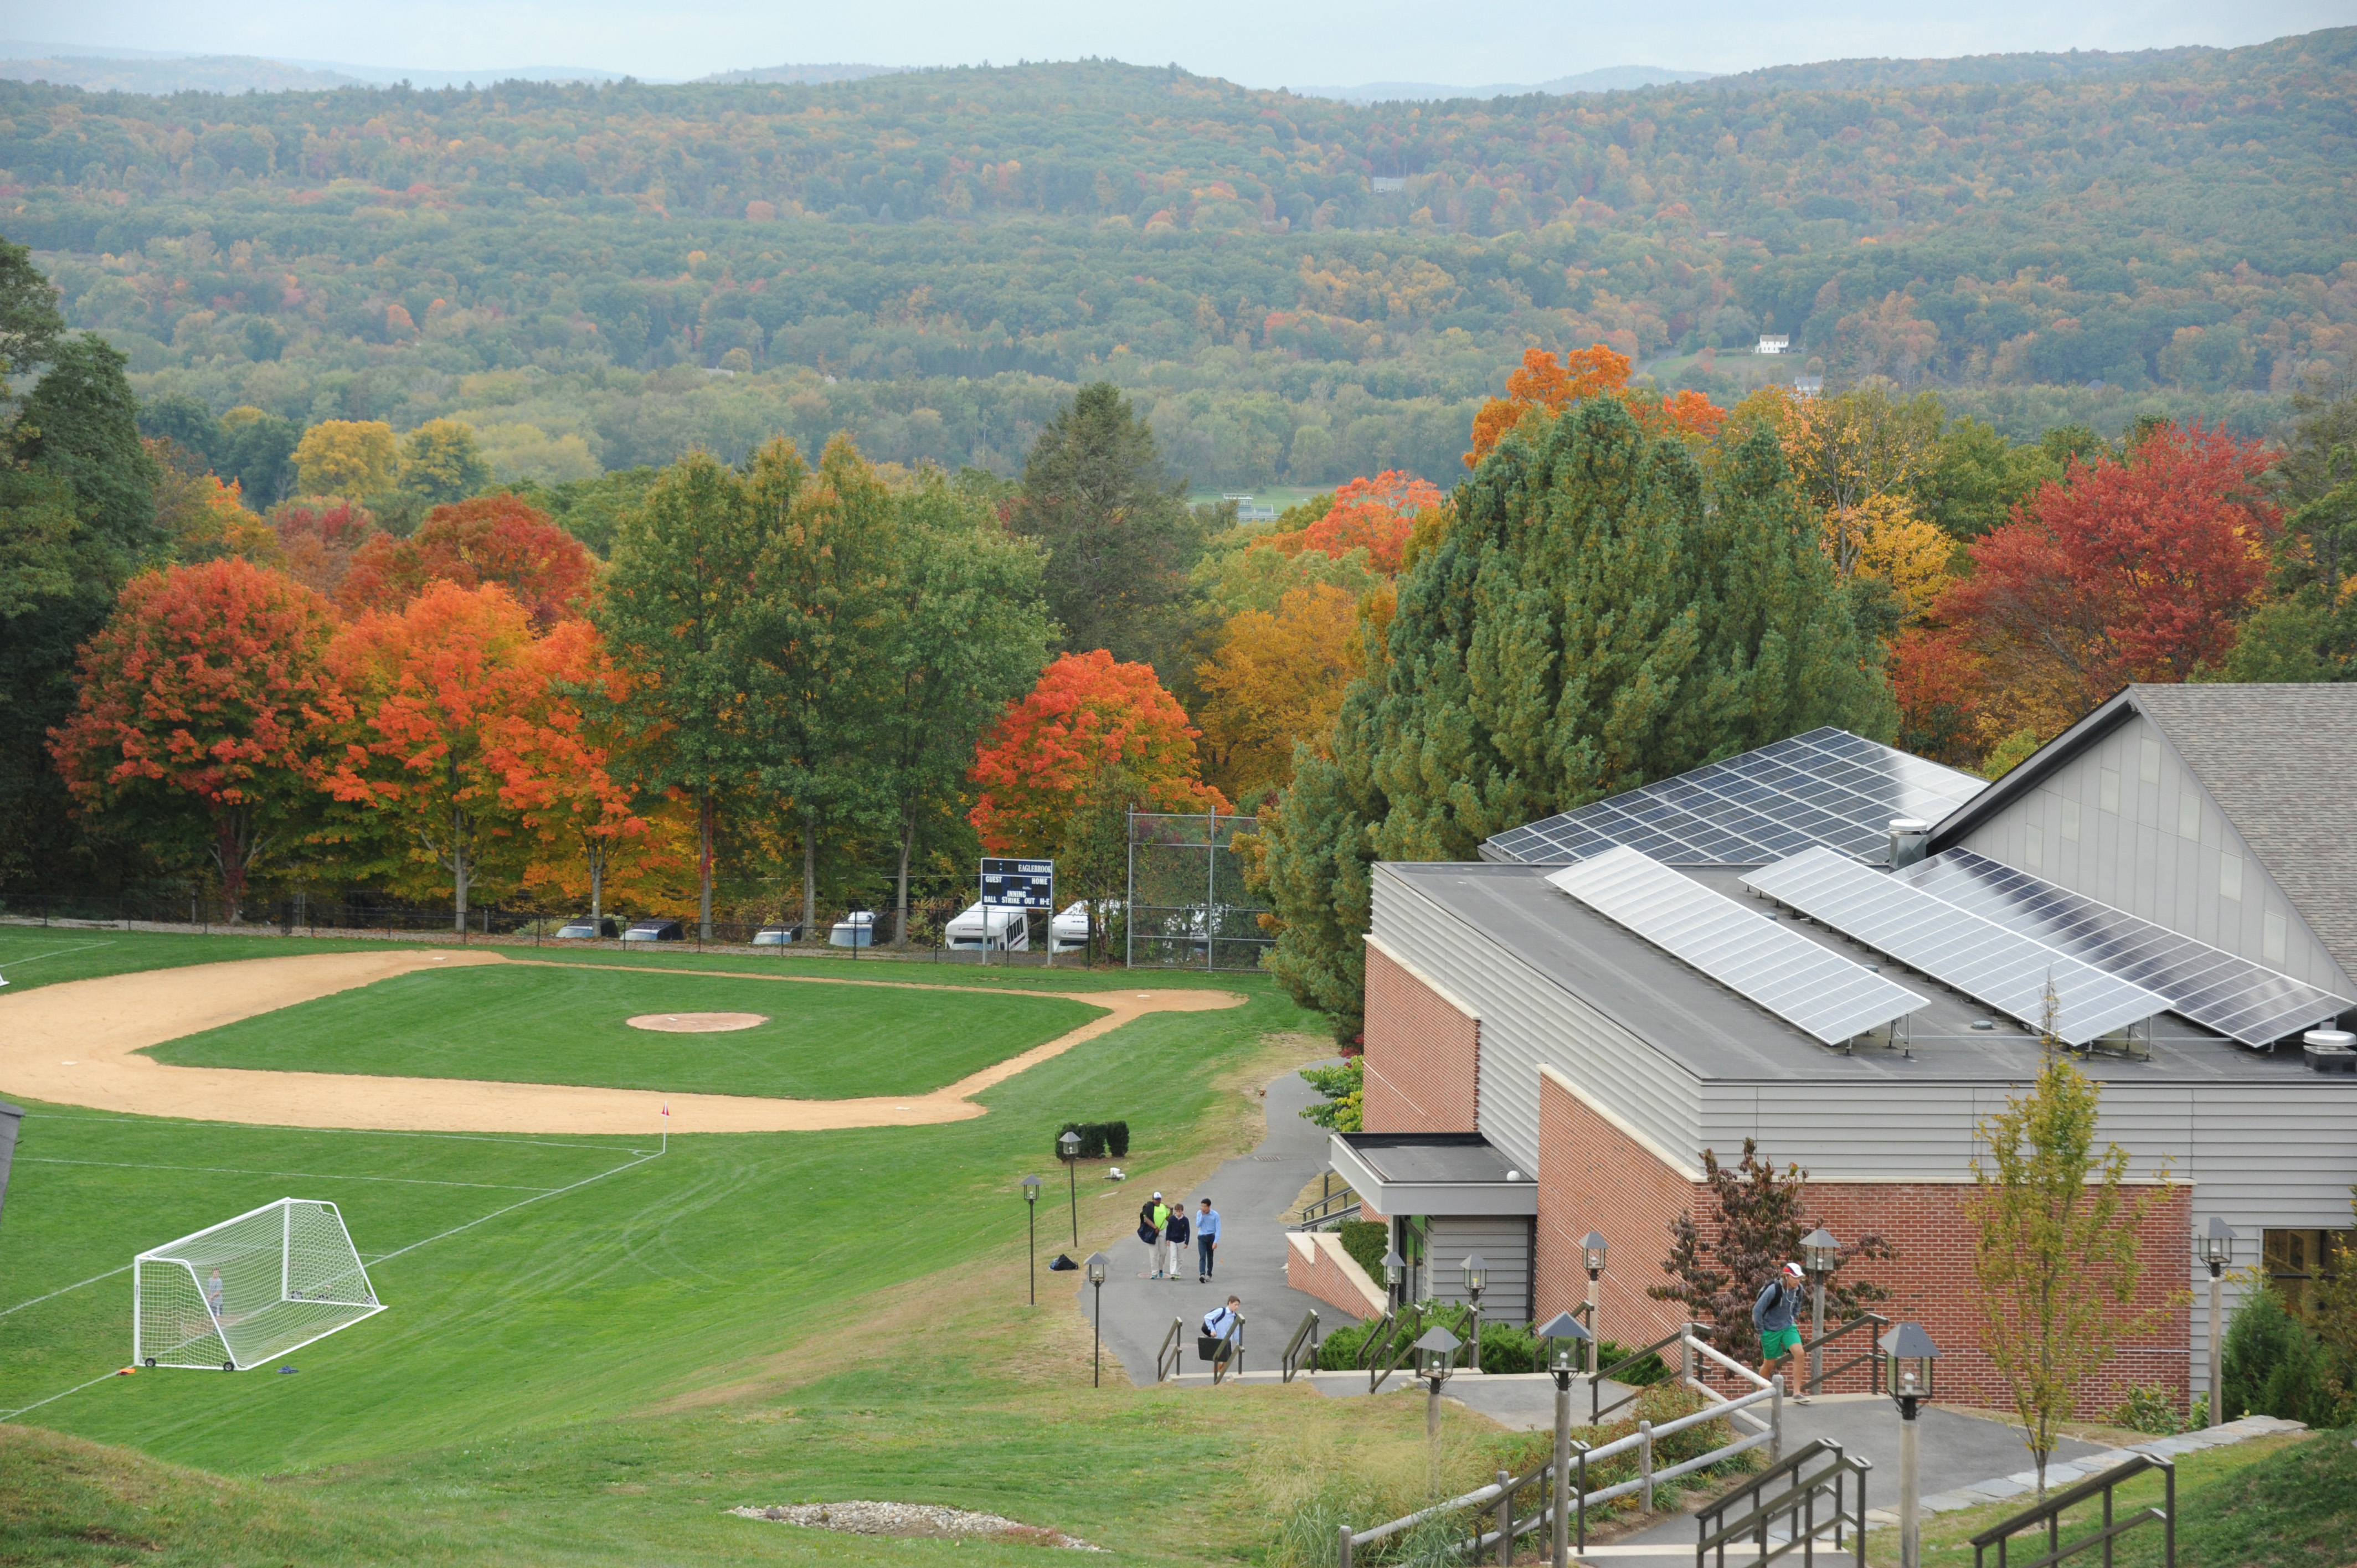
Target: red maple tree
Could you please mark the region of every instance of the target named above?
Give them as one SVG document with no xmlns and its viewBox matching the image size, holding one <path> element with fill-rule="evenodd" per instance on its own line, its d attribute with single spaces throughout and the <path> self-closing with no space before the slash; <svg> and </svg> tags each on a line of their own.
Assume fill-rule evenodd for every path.
<svg viewBox="0 0 2357 1568">
<path fill-rule="evenodd" d="M 80 812 L 169 839 L 199 823 L 234 920 L 250 871 L 287 835 L 289 824 L 321 790 L 330 729 L 350 711 L 326 665 L 335 619 L 321 596 L 274 571 L 231 557 L 143 574 L 125 585 L 107 626 L 81 650 L 78 708 L 65 725 L 49 731 L 51 752 Z"/>
<path fill-rule="evenodd" d="M 347 613 L 399 609 L 436 580 L 469 588 L 490 582 L 504 585 L 543 630 L 579 613 L 597 575 L 597 562 L 580 542 L 550 521 L 546 515 L 512 495 L 500 493 L 434 508 L 417 532 L 405 541 L 381 534 L 369 540 L 355 555 L 336 597 Z"/>
<path fill-rule="evenodd" d="M 1195 744 L 1200 733 L 1146 663 L 1123 663 L 1101 650 L 1060 657 L 1048 667 L 1030 693 L 1008 708 L 980 745 L 970 777 L 983 790 L 969 817 L 992 853 L 1053 853 L 1077 816 L 1116 790 L 1140 809 L 1178 811 L 1231 811 L 1220 791 L 1200 781 Z"/>
<path fill-rule="evenodd" d="M 274 510 L 267 521 L 279 536 L 288 576 L 323 595 L 334 597 L 350 569 L 355 553 L 371 538 L 382 537 L 367 510 L 346 500 L 289 502 Z"/>
<path fill-rule="evenodd" d="M 1266 543 L 1290 558 L 1311 550 L 1340 559 L 1356 548 L 1369 551 L 1369 569 L 1383 575 L 1395 575 L 1401 567 L 1403 553 L 1418 516 L 1442 505 L 1442 495 L 1436 486 L 1398 470 L 1385 470 L 1372 478 L 1356 478 L 1337 489 L 1329 510 L 1302 531 L 1269 536 Z"/>
</svg>

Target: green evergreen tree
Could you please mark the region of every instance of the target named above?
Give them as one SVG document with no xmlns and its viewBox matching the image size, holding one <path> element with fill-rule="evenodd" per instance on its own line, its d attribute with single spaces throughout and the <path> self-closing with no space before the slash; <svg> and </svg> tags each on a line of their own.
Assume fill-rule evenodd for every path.
<svg viewBox="0 0 2357 1568">
<path fill-rule="evenodd" d="M 1452 525 L 1404 575 L 1384 653 L 1347 695 L 1331 759 L 1304 757 L 1294 787 L 1272 819 L 1262 869 L 1284 925 L 1271 965 L 1302 1002 L 1331 1012 L 1344 1038 L 1357 1032 L 1363 983 L 1358 941 L 1368 927 L 1367 867 L 1373 859 L 1469 859 L 1497 832 L 1824 724 L 1887 738 L 1898 718 L 1870 639 L 1860 636 L 1770 435 L 1755 431 L 1707 478 L 1675 437 L 1648 435 L 1616 398 L 1579 403 L 1532 438 L 1509 435 L 1458 492 Z"/>
<path fill-rule="evenodd" d="M 1062 628 L 1062 647 L 1074 652 L 1107 649 L 1120 660 L 1151 662 L 1167 688 L 1186 677 L 1183 646 L 1191 629 L 1188 575 L 1203 548 L 1203 529 L 1185 503 L 1185 485 L 1168 477 L 1151 432 L 1118 388 L 1102 381 L 1084 386 L 1041 433 L 1026 463 L 1022 489 L 1013 507 L 1011 527 L 1046 545 L 1049 554 L 1045 587 L 1049 609 Z"/>
</svg>

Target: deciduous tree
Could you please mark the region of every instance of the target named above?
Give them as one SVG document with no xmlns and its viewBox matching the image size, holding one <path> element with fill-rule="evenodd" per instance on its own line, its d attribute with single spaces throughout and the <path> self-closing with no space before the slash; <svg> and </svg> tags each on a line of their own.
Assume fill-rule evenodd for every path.
<svg viewBox="0 0 2357 1568">
<path fill-rule="evenodd" d="M 2117 1144 L 2094 1144 L 2101 1087 L 2059 1055 L 2050 1058 L 2033 1088 L 1980 1123 L 1977 1133 L 1987 1152 L 1972 1159 L 1975 1185 L 1965 1201 L 1975 1226 L 1975 1304 L 1983 1321 L 1982 1343 L 2008 1391 L 2035 1460 L 2040 1497 L 2061 1423 L 2073 1415 L 2083 1385 L 2130 1339 L 2149 1331 L 2169 1308 L 2133 1309 L 2141 1275 L 2139 1226 L 2170 1197 L 2165 1165 L 2151 1188 L 2132 1198 L 2127 1192 L 2129 1156 Z"/>
<path fill-rule="evenodd" d="M 401 541 L 378 532 L 358 547 L 336 596 L 340 606 L 353 615 L 368 609 L 396 610 L 434 581 L 447 581 L 467 588 L 495 582 L 507 588 L 544 631 L 558 620 L 582 614 L 597 574 L 597 564 L 579 541 L 554 525 L 544 513 L 511 494 L 500 494 L 436 507 L 414 533 Z"/>
<path fill-rule="evenodd" d="M 272 510 L 268 521 L 278 536 L 285 572 L 296 581 L 333 599 L 358 553 L 378 532 L 371 515 L 362 508 L 348 500 L 318 503 L 285 502 Z"/>
<path fill-rule="evenodd" d="M 1211 778 L 1229 795 L 1242 801 L 1290 779 L 1296 744 L 1318 742 L 1334 721 L 1349 682 L 1362 667 L 1358 597 L 1339 587 L 1321 584 L 1285 593 L 1275 614 L 1251 609 L 1233 617 L 1222 628 L 1211 656 L 1196 669 L 1197 684 L 1206 696 L 1200 710 Z"/>
<path fill-rule="evenodd" d="M 292 455 L 300 490 L 308 496 L 337 496 L 352 499 L 379 495 L 393 489 L 399 459 L 398 443 L 390 424 L 378 421 L 329 420 L 314 424 L 305 432 Z"/>
<path fill-rule="evenodd" d="M 326 657 L 335 621 L 324 598 L 274 572 L 231 556 L 143 575 L 126 585 L 113 617 L 81 654 L 77 712 L 51 736 L 52 753 L 81 814 L 178 851 L 199 841 L 216 866 L 233 922 L 250 874 L 268 854 L 284 849 L 323 787 L 333 728 L 349 719 L 351 709 L 329 674 Z"/>
<path fill-rule="evenodd" d="M 1474 419 L 1472 450 L 1465 455 L 1466 467 L 1472 467 L 1533 410 L 1554 413 L 1586 399 L 1619 391 L 1626 385 L 1632 366 L 1629 358 L 1600 343 L 1585 349 L 1566 351 L 1560 362 L 1549 351 L 1535 348 L 1525 350 L 1521 367 L 1509 374 L 1507 397 L 1487 401 Z"/>
<path fill-rule="evenodd" d="M 488 488 L 493 478 L 490 465 L 483 456 L 473 427 L 457 420 L 439 418 L 422 423 L 402 440 L 395 475 L 401 489 L 434 507 L 462 501 Z"/>
</svg>

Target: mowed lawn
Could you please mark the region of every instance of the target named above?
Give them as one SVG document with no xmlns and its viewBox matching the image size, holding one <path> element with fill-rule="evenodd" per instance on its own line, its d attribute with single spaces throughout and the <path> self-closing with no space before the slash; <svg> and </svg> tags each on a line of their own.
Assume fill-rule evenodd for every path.
<svg viewBox="0 0 2357 1568">
<path fill-rule="evenodd" d="M 732 978 L 703 973 L 511 964 L 414 973 L 271 1013 L 154 1047 L 156 1059 L 179 1065 L 606 1086 L 639 1090 L 787 1098 L 836 1099 L 930 1092 L 1101 1016 L 1101 1009 L 1061 997 L 882 985 Z M 629 1026 L 629 1016 L 691 1012 L 759 1013 L 770 1021 L 749 1029 L 702 1034 L 663 1033 Z"/>
</svg>

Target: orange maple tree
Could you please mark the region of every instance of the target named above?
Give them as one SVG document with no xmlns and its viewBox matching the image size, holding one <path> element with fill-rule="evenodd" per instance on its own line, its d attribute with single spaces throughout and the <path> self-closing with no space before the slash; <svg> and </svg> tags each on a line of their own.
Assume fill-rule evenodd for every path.
<svg viewBox="0 0 2357 1568">
<path fill-rule="evenodd" d="M 234 920 L 251 868 L 286 837 L 290 823 L 323 787 L 331 728 L 350 712 L 326 662 L 335 621 L 324 598 L 281 575 L 232 556 L 140 575 L 124 586 L 109 623 L 81 651 L 78 706 L 66 724 L 49 732 L 51 752 L 79 811 L 172 838 L 192 819 L 200 823 Z"/>
<path fill-rule="evenodd" d="M 1384 470 L 1372 478 L 1359 478 L 1338 488 L 1326 512 L 1301 530 L 1269 536 L 1263 543 L 1291 558 L 1309 550 L 1340 559 L 1359 547 L 1369 551 L 1368 569 L 1383 575 L 1396 575 L 1417 517 L 1442 505 L 1442 494 L 1435 485 L 1398 470 Z"/>
<path fill-rule="evenodd" d="M 564 622 L 542 639 L 523 607 L 499 584 L 468 588 L 436 581 L 397 614 L 367 611 L 337 638 L 328 660 L 354 708 L 351 734 L 328 783 L 337 799 L 365 808 L 392 832 L 388 872 L 439 865 L 453 888 L 457 928 L 463 930 L 469 893 L 486 868 L 521 860 L 528 846 L 526 816 L 551 809 L 572 784 L 551 784 L 549 775 L 590 769 L 598 762 L 583 744 L 580 703 L 562 684 L 583 674 L 596 634 L 586 623 Z"/>
<path fill-rule="evenodd" d="M 1971 544 L 1972 573 L 1941 595 L 1925 632 L 1901 649 L 1900 693 L 1910 726 L 1936 731 L 1944 721 L 1938 710 L 1982 714 L 1983 740 L 2028 727 L 2044 737 L 2131 682 L 2178 682 L 2222 660 L 2234 643 L 2240 619 L 2265 585 L 2266 547 L 2281 525 L 2279 510 L 2260 487 L 2274 457 L 2259 445 L 2197 425 L 2154 428 L 2124 457 L 2073 464 L 2061 480 L 2048 482 L 2002 526 Z"/>
<path fill-rule="evenodd" d="M 1150 664 L 1116 661 L 1108 650 L 1063 655 L 1049 665 L 1031 692 L 1008 708 L 979 746 L 970 778 L 983 790 L 969 817 L 992 853 L 1055 853 L 1076 817 L 1116 789 L 1140 809 L 1177 811 L 1229 811 L 1227 799 L 1200 780 L 1196 729 L 1174 697 L 1161 686 Z"/>
<path fill-rule="evenodd" d="M 354 503 L 340 500 L 326 502 L 289 502 L 274 510 L 268 521 L 279 536 L 286 574 L 317 592 L 333 597 L 342 584 L 356 553 L 371 538 L 380 536 L 371 513 Z"/>
<path fill-rule="evenodd" d="M 361 545 L 336 596 L 346 613 L 398 609 L 436 580 L 469 587 L 491 582 L 505 586 L 542 629 L 579 613 L 597 575 L 597 563 L 584 546 L 538 510 L 512 495 L 500 493 L 433 508 L 416 532 L 404 541 L 380 534 Z"/>
<path fill-rule="evenodd" d="M 1489 400 L 1475 415 L 1472 449 L 1462 459 L 1471 468 L 1511 430 L 1535 410 L 1552 414 L 1589 397 L 1617 395 L 1649 430 L 1706 440 L 1717 435 L 1727 414 L 1700 392 L 1686 390 L 1654 401 L 1627 389 L 1632 360 L 1600 342 L 1586 349 L 1566 351 L 1560 361 L 1544 349 L 1527 349 L 1520 367 L 1509 374 L 1506 398 Z"/>
</svg>

